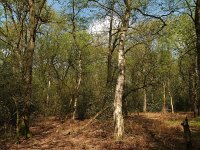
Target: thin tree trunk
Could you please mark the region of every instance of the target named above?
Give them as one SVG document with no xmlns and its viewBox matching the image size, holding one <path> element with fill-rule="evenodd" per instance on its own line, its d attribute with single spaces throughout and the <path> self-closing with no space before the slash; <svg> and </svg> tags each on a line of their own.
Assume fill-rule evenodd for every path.
<svg viewBox="0 0 200 150">
<path fill-rule="evenodd" d="M 166 83 L 164 81 L 163 86 L 163 101 L 162 112 L 165 113 L 166 113 Z"/>
<path fill-rule="evenodd" d="M 19 140 L 20 134 L 19 130 L 20 126 L 19 128 L 20 123 L 19 110 L 18 105 L 18 101 L 16 97 L 13 97 L 13 100 L 15 104 L 16 108 L 16 133 L 17 143 L 19 143 Z"/>
<path fill-rule="evenodd" d="M 198 93 L 197 88 L 197 83 L 198 85 L 197 81 L 198 83 L 197 67 L 197 62 L 196 64 L 195 62 L 194 66 L 193 70 L 194 68 L 192 79 L 192 93 L 193 105 L 193 109 L 194 117 L 198 116 L 197 115 L 198 110 L 196 109 L 198 108 L 197 105 L 198 100 L 197 93 L 198 95 L 197 91 Z"/>
<path fill-rule="evenodd" d="M 114 50 L 113 51 L 112 44 L 112 40 L 113 34 L 112 36 L 113 25 L 114 11 L 113 13 L 114 7 L 114 0 L 113 0 L 111 4 L 111 10 L 110 19 L 109 32 L 108 37 L 109 35 L 108 39 L 109 38 L 108 48 L 109 52 L 108 51 L 107 66 L 107 84 L 109 85 L 111 81 L 112 73 L 112 54 Z"/>
<path fill-rule="evenodd" d="M 71 20 L 72 18 L 72 27 L 73 25 L 72 31 L 72 35 L 73 37 L 75 50 L 78 51 L 78 75 L 77 84 L 75 90 L 74 105 L 73 119 L 76 119 L 77 109 L 78 101 L 79 91 L 82 79 L 82 52 L 77 41 L 76 32 L 76 20 L 75 16 L 76 18 L 75 9 L 75 1 L 73 0 L 72 3 L 73 7 L 72 5 L 73 14 Z"/>
<path fill-rule="evenodd" d="M 147 98 L 146 89 L 144 87 L 143 92 L 144 99 L 143 106 L 143 112 L 146 113 L 147 111 Z"/>
<path fill-rule="evenodd" d="M 192 74 L 192 69 L 190 69 L 189 72 L 189 82 L 188 80 L 189 84 L 188 82 L 189 87 L 187 88 L 189 88 L 188 91 L 189 100 L 187 100 L 186 107 L 186 111 L 191 111 L 191 105 L 193 101 L 193 81 L 192 76 L 193 72 Z"/>
<path fill-rule="evenodd" d="M 76 88 L 76 92 L 75 96 L 77 97 L 75 97 L 74 108 L 73 119 L 76 119 L 77 110 L 78 96 L 81 83 L 82 79 L 82 63 L 81 54 L 81 50 L 79 50 L 79 62 L 78 66 L 79 64 L 78 71 L 79 71 L 78 74 L 78 80 Z"/>
<path fill-rule="evenodd" d="M 46 100 L 45 109 L 45 120 L 48 114 L 47 110 L 48 112 L 49 102 L 49 93 L 51 85 L 51 81 L 50 80 L 48 81 L 47 90 Z"/>
<path fill-rule="evenodd" d="M 174 113 L 174 108 L 173 101 L 173 97 L 171 93 L 170 87 L 171 87 L 170 81 L 168 81 L 168 93 L 170 98 L 171 112 L 172 113 Z"/>
<path fill-rule="evenodd" d="M 125 12 L 124 17 L 122 20 L 122 24 L 120 29 L 119 38 L 118 57 L 118 66 L 119 72 L 117 80 L 116 88 L 115 92 L 114 107 L 114 122 L 115 128 L 114 132 L 115 140 L 117 141 L 121 141 L 123 140 L 124 128 L 124 121 L 122 111 L 122 98 L 124 89 L 125 77 L 125 55 L 124 50 L 125 40 L 128 28 L 130 15 L 131 11 L 131 0 L 124 0 L 125 6 L 126 8 Z"/>
<path fill-rule="evenodd" d="M 120 72 L 118 76 L 116 88 L 114 104 L 114 116 L 115 130 L 114 135 L 115 133 L 115 139 L 118 141 L 122 140 L 123 136 L 124 128 L 124 124 L 122 112 L 122 99 L 123 93 L 124 79 L 125 59 L 123 54 L 123 50 L 120 50 L 119 48 L 119 53 L 118 57 L 119 61 L 118 63 L 120 71 Z M 126 36 L 124 35 L 123 35 L 124 37 Z"/>
<path fill-rule="evenodd" d="M 106 88 L 105 95 L 104 93 L 102 104 L 102 109 L 105 107 L 107 100 L 111 98 L 111 94 L 112 82 L 113 81 L 112 76 L 113 69 L 112 64 L 112 59 L 113 55 L 112 57 L 114 51 L 114 47 L 112 46 L 113 36 L 113 25 L 114 13 L 114 9 L 115 1 L 113 0 L 112 1 L 110 5 L 110 9 L 111 9 L 109 21 L 110 21 L 109 24 L 108 41 L 108 46 L 107 63 L 107 73 Z"/>
<path fill-rule="evenodd" d="M 168 93 L 169 93 L 171 108 L 171 112 L 174 113 L 174 107 L 173 102 L 173 98 L 171 94 L 170 89 Z"/>
</svg>

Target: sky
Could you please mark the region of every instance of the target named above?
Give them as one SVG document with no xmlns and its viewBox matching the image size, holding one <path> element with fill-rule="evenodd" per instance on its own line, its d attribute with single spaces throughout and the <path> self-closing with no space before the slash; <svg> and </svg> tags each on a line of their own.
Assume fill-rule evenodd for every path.
<svg viewBox="0 0 200 150">
<path fill-rule="evenodd" d="M 91 22 L 88 27 L 88 31 L 91 33 L 95 33 L 93 32 L 99 33 L 103 32 L 108 29 L 109 25 L 109 19 L 108 15 L 107 17 L 98 18 L 98 14 L 100 17 L 101 15 L 100 9 L 94 8 L 86 8 L 88 9 L 84 9 L 80 12 L 80 16 L 83 17 L 88 17 L 88 21 L 90 17 L 91 19 L 92 17 Z M 149 2 L 147 9 L 144 11 L 149 14 L 159 16 L 170 13 L 167 10 L 167 6 L 173 6 L 173 3 L 169 3 L 169 5 L 165 2 L 169 2 L 169 0 L 148 0 L 152 2 L 150 4 Z M 72 12 L 72 9 L 66 7 L 67 3 L 69 3 L 69 0 L 47 0 L 48 4 L 52 5 L 53 8 L 58 11 L 65 9 L 66 12 L 70 13 L 71 10 Z M 143 15 L 139 14 L 140 15 L 134 17 L 141 19 L 144 18 Z M 116 16 L 115 23 L 116 24 L 118 24 L 120 21 Z"/>
</svg>

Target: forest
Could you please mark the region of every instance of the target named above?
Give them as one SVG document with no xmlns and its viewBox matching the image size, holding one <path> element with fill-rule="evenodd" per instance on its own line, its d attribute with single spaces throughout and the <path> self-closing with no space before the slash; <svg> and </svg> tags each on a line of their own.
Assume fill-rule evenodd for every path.
<svg viewBox="0 0 200 150">
<path fill-rule="evenodd" d="M 95 150 L 181 150 L 188 149 L 200 150 L 200 12 L 200 0 L 0 0 L 0 149 L 5 150 L 24 149 Z"/>
</svg>

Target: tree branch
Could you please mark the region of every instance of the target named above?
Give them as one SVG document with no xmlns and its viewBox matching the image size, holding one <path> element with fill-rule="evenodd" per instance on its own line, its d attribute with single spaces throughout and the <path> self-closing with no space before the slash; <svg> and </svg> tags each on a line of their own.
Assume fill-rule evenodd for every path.
<svg viewBox="0 0 200 150">
<path fill-rule="evenodd" d="M 155 34 L 159 33 L 163 28 L 167 25 L 163 18 L 164 17 L 171 15 L 174 11 L 175 10 L 170 11 L 168 14 L 160 15 L 162 16 L 157 16 L 145 13 L 141 10 L 137 8 L 135 9 L 142 14 L 144 16 L 152 18 L 157 19 L 161 21 L 163 25 L 161 27 Z"/>
<path fill-rule="evenodd" d="M 193 12 L 189 3 L 187 0 L 185 0 L 185 2 L 189 10 L 189 13 L 187 13 L 194 23 L 195 23 L 195 18 L 193 16 Z"/>
<path fill-rule="evenodd" d="M 102 4 L 96 0 L 90 0 L 88 1 L 92 1 L 96 3 L 102 8 L 105 10 L 113 11 L 115 13 L 121 18 L 121 16 L 118 12 L 113 9 L 106 6 Z"/>
</svg>

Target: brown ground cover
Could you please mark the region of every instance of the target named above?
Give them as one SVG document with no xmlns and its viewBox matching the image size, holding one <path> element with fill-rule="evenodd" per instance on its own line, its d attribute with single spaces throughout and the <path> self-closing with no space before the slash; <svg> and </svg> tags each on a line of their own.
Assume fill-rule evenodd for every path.
<svg viewBox="0 0 200 150">
<path fill-rule="evenodd" d="M 16 150 L 14 149 L 25 150 L 35 150 L 39 149 L 44 150 L 84 150 L 174 150 L 182 150 L 186 149 L 183 138 L 183 130 L 180 124 L 183 119 L 188 115 L 190 122 L 190 115 L 183 113 L 181 114 L 165 114 L 165 115 L 158 113 L 149 113 L 145 114 L 141 114 L 139 115 L 133 114 L 125 118 L 125 132 L 124 141 L 116 143 L 113 139 L 113 128 L 112 118 L 105 121 L 101 120 L 95 120 L 90 124 L 84 128 L 80 128 L 87 124 L 89 120 L 79 121 L 66 120 L 66 121 L 61 123 L 60 121 L 54 118 L 49 118 L 45 121 L 41 121 L 34 125 L 31 129 L 33 136 L 32 138 L 26 140 L 24 139 L 20 139 L 20 144 L 16 144 L 10 139 L 8 140 L 2 139 L 0 143 L 0 149 L 9 149 Z M 191 126 L 193 145 L 192 150 L 200 150 L 200 128 L 197 126 Z"/>
</svg>

